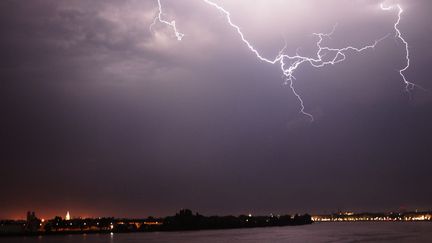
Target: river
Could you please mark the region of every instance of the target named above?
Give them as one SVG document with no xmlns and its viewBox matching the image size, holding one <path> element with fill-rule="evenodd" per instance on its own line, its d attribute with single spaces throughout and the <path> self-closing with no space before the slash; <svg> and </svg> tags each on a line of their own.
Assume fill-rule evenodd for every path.
<svg viewBox="0 0 432 243">
<path fill-rule="evenodd" d="M 278 242 L 302 242 L 300 243 L 311 242 L 404 242 L 410 243 L 413 242 L 419 243 L 426 242 L 432 242 L 432 222 L 356 222 L 354 223 L 316 223 L 312 225 L 262 228 L 221 230 L 212 230 L 181 232 L 155 232 L 151 233 L 107 234 L 71 235 L 28 237 L 16 237 L 0 238 L 1 243 L 98 243 L 136 243 L 140 242 L 151 243 L 171 242 L 186 243 L 210 243 L 233 242 L 240 243 L 244 242 L 253 243 Z"/>
</svg>

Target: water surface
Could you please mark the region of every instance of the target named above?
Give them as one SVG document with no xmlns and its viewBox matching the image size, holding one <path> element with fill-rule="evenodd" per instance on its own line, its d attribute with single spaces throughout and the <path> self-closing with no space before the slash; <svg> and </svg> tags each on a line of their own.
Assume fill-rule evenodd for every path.
<svg viewBox="0 0 432 243">
<path fill-rule="evenodd" d="M 144 242 L 149 243 L 172 242 L 210 243 L 229 242 L 234 242 L 238 243 L 245 242 L 257 243 L 270 242 L 337 242 L 405 242 L 409 243 L 414 242 L 432 242 L 432 222 L 358 222 L 356 223 L 316 223 L 312 225 L 246 229 L 218 230 L 213 230 L 186 232 L 165 232 L 143 233 L 119 234 L 66 235 L 60 236 L 24 237 L 0 238 L 1 243 L 77 243 L 133 243 Z"/>
</svg>

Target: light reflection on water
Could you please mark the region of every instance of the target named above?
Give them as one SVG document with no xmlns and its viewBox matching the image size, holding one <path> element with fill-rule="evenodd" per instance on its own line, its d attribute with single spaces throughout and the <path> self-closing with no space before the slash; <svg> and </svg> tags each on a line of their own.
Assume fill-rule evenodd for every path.
<svg viewBox="0 0 432 243">
<path fill-rule="evenodd" d="M 24 237 L 0 238 L 1 243 L 77 243 L 133 243 L 144 242 L 149 243 L 172 242 L 210 243 L 231 242 L 241 243 L 242 242 L 258 243 L 267 242 L 369 242 L 432 242 L 432 222 L 386 222 L 380 223 L 359 222 L 355 223 L 318 223 L 306 226 L 296 226 L 247 229 L 218 230 L 208 231 L 178 232 L 130 233 L 132 234 L 96 234 L 57 236 L 39 237 Z"/>
</svg>

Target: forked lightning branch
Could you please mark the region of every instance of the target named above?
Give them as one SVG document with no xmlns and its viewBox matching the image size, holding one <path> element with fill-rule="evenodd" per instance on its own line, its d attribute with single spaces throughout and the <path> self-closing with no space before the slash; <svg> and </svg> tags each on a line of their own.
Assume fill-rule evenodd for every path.
<svg viewBox="0 0 432 243">
<path fill-rule="evenodd" d="M 282 72 L 285 78 L 285 84 L 289 86 L 293 93 L 298 99 L 300 106 L 300 111 L 303 115 L 308 116 L 312 122 L 314 119 L 313 115 L 307 112 L 302 97 L 295 87 L 295 78 L 294 74 L 297 69 L 304 64 L 308 64 L 316 68 L 322 68 L 330 65 L 334 65 L 345 61 L 347 57 L 350 53 L 359 53 L 376 47 L 378 43 L 389 35 L 360 47 L 348 46 L 341 48 L 333 48 L 322 44 L 325 39 L 330 37 L 335 30 L 335 26 L 331 33 L 313 33 L 317 40 L 316 43 L 317 51 L 315 55 L 310 57 L 301 55 L 297 53 L 293 55 L 289 55 L 285 53 L 286 46 L 282 48 L 276 57 L 272 58 L 268 58 L 263 56 L 244 35 L 240 27 L 233 22 L 231 18 L 231 13 L 221 6 L 210 0 L 201 0 L 202 2 L 211 6 L 224 15 L 227 22 L 239 36 L 241 40 L 250 51 L 255 55 L 257 59 L 263 62 L 274 65 L 279 65 Z M 404 73 L 410 66 L 410 61 L 409 44 L 404 38 L 399 28 L 403 12 L 403 8 L 399 5 L 387 6 L 381 3 L 380 8 L 384 11 L 390 11 L 396 9 L 398 14 L 394 27 L 395 37 L 404 44 L 406 55 L 406 65 L 398 71 L 405 85 L 406 91 L 412 90 L 416 85 L 408 80 Z M 167 26 L 172 29 L 178 41 L 181 41 L 185 35 L 178 30 L 175 20 L 167 20 L 164 15 L 161 0 L 157 0 L 158 8 L 158 12 L 153 22 L 150 27 L 150 29 L 158 22 Z M 328 56 L 334 57 L 329 59 Z"/>
</svg>

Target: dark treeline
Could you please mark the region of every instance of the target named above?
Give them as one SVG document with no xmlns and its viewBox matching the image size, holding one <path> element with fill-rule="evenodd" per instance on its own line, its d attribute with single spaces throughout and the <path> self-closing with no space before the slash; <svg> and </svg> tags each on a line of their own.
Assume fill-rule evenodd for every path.
<svg viewBox="0 0 432 243">
<path fill-rule="evenodd" d="M 10 236 L 15 235 L 39 235 L 62 234 L 99 233 L 107 233 L 116 232 L 120 233 L 133 232 L 175 231 L 192 230 L 217 229 L 245 228 L 278 226 L 301 225 L 310 224 L 313 222 L 309 214 L 292 216 L 288 215 L 278 216 L 254 216 L 250 215 L 230 216 L 205 216 L 195 213 L 188 209 L 183 209 L 175 215 L 163 218 L 129 219 L 105 218 L 76 218 L 67 220 L 60 217 L 56 217 L 47 221 L 43 221 L 37 218 L 34 213 L 28 214 L 27 220 L 13 221 L 0 221 L 0 235 L 6 235 Z"/>
<path fill-rule="evenodd" d="M 296 215 L 292 218 L 290 215 L 276 216 L 250 216 L 242 215 L 237 217 L 235 216 L 212 216 L 208 217 L 198 214 L 193 214 L 191 210 L 186 209 L 181 211 L 174 216 L 165 218 L 163 225 L 161 225 L 161 230 L 189 230 L 212 229 L 244 228 L 257 227 L 283 226 L 296 225 L 304 225 L 313 223 L 311 216 L 307 214 L 303 215 Z"/>
</svg>

